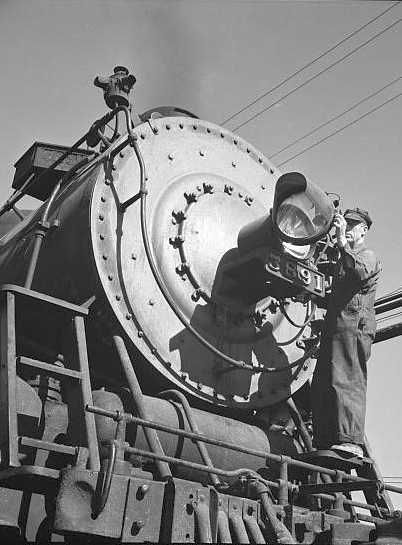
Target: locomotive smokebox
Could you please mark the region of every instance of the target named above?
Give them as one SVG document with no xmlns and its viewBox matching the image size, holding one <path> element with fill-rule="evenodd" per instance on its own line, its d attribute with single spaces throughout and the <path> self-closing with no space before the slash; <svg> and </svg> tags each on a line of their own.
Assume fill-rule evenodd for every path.
<svg viewBox="0 0 402 545">
<path fill-rule="evenodd" d="M 301 303 L 289 301 L 284 314 L 276 303 L 279 292 L 269 289 L 263 292 L 254 278 L 249 248 L 264 265 L 263 274 L 271 267 L 270 277 L 283 275 L 299 266 L 289 253 L 278 270 L 276 248 L 263 244 L 253 249 L 249 243 L 254 236 L 254 244 L 265 230 L 273 231 L 266 214 L 274 206 L 275 186 L 280 174 L 261 153 L 239 137 L 211 123 L 187 116 L 151 118 L 135 127 L 131 139 L 124 135 L 110 145 L 107 152 L 79 171 L 62 189 L 50 207 L 48 216 L 49 224 L 58 226 L 47 234 L 41 250 L 32 288 L 79 304 L 96 298 L 88 319 L 88 343 L 92 360 L 92 375 L 118 381 L 122 379 L 116 354 L 104 342 L 111 332 L 123 334 L 145 394 L 153 394 L 166 387 L 173 387 L 187 394 L 200 408 L 212 405 L 249 411 L 277 403 L 289 397 L 311 377 L 314 367 L 313 351 L 306 349 L 311 333 L 307 318 L 312 316 L 310 309 Z M 0 248 L 2 282 L 23 282 L 33 246 L 33 232 L 45 205 L 1 240 Z M 314 273 L 306 266 L 300 273 L 308 278 Z M 297 208 L 298 202 L 284 202 Z M 281 218 L 281 202 L 276 218 Z M 308 291 L 309 282 L 302 284 Z M 303 193 L 308 196 L 308 184 Z M 289 278 L 284 283 L 289 290 Z"/>
</svg>

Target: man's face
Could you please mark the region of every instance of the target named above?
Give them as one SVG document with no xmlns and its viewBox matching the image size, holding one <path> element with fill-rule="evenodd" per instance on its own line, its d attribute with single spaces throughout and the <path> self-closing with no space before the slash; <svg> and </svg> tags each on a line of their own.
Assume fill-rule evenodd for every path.
<svg viewBox="0 0 402 545">
<path fill-rule="evenodd" d="M 354 244 L 358 243 L 363 242 L 366 233 L 368 229 L 367 225 L 363 222 L 360 222 L 356 220 L 347 220 L 346 231 L 346 238 L 348 242 Z"/>
</svg>

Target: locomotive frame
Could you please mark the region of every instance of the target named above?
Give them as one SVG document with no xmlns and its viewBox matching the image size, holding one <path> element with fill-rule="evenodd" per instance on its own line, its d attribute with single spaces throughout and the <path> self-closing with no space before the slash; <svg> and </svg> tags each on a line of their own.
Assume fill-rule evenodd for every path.
<svg viewBox="0 0 402 545">
<path fill-rule="evenodd" d="M 245 417 L 236 405 L 218 403 L 209 411 L 203 402 L 190 404 L 180 387 L 159 390 L 157 402 L 143 392 L 144 376 L 138 376 L 123 328 L 107 314 L 98 313 L 97 294 L 78 304 L 32 289 L 44 240 L 59 225 L 50 219 L 52 207 L 67 184 L 103 162 L 106 166 L 105 185 L 113 178 L 113 160 L 131 147 L 138 163 L 140 181 L 138 192 L 119 203 L 122 211 L 137 203 L 141 206 L 143 242 L 152 273 L 162 294 L 189 331 L 203 344 L 233 368 L 257 371 L 246 362 L 226 355 L 203 338 L 177 309 L 154 261 L 146 224 L 146 174 L 140 138 L 133 128 L 142 122 L 126 98 L 136 78 L 127 82 L 128 73 L 118 66 L 112 79 L 99 79 L 112 109 L 69 149 L 54 151 L 59 156 L 38 175 L 34 171 L 16 184 L 16 192 L 0 210 L 0 215 L 13 209 L 22 196 L 33 192 L 47 200 L 30 229 L 35 240 L 22 284 L 4 283 L 0 289 L 1 314 L 0 329 L 0 436 L 1 458 L 0 481 L 0 530 L 7 538 L 34 541 L 111 541 L 115 542 L 290 543 L 349 545 L 356 543 L 397 543 L 401 533 L 400 515 L 393 507 L 387 491 L 402 493 L 402 489 L 384 483 L 367 444 L 364 459 L 346 459 L 328 451 L 313 451 L 310 434 L 296 404 L 291 398 L 286 405 L 293 422 L 293 432 L 300 445 L 300 451 L 269 452 L 259 429 L 253 425 L 255 407 Z M 96 313 L 95 324 L 109 325 L 108 348 L 115 353 L 127 389 L 118 395 L 109 382 L 110 392 L 93 389 L 85 323 L 90 313 Z M 96 146 L 100 140 L 103 146 L 99 153 L 83 153 L 73 165 L 63 163 L 86 142 Z M 45 336 L 60 340 L 64 351 L 45 355 L 43 360 L 31 356 L 46 352 Z M 116 131 L 124 135 L 109 141 L 102 131 L 106 124 L 116 118 Z M 316 342 L 288 367 L 298 368 L 318 350 Z M 283 426 L 273 424 L 270 431 L 278 437 L 293 435 Z M 231 426 L 238 435 L 238 443 L 218 436 Z M 352 500 L 352 491 L 363 491 L 367 503 Z M 49 182 L 49 174 L 64 167 L 63 175 Z M 35 339 L 29 338 L 32 324 L 40 320 Z M 132 446 L 131 429 L 136 437 L 142 434 L 138 446 Z M 376 309 L 388 311 L 389 302 L 380 301 Z M 159 131 L 158 122 L 148 122 L 151 131 Z M 20 378 L 19 368 L 33 370 Z M 206 297 L 200 285 L 196 290 L 198 297 Z M 256 442 L 252 448 L 241 436 Z M 243 459 L 254 467 L 237 465 Z M 128 403 L 121 402 L 122 395 L 131 398 Z M 360 514 L 356 509 L 368 510 L 370 515 Z M 387 332 L 380 332 L 379 338 L 386 338 Z M 171 117 L 159 122 L 172 123 Z M 25 348 L 31 355 L 22 355 Z"/>
</svg>

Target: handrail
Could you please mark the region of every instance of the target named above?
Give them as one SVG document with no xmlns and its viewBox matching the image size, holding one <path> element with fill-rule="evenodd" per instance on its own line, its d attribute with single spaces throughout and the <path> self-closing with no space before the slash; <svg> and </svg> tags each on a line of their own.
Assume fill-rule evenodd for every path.
<svg viewBox="0 0 402 545">
<path fill-rule="evenodd" d="M 111 418 L 116 421 L 123 418 L 128 422 L 162 431 L 194 440 L 202 441 L 206 443 L 255 456 L 267 460 L 267 459 L 278 463 L 287 463 L 293 466 L 308 470 L 326 474 L 335 477 L 339 476 L 350 481 L 361 482 L 367 482 L 367 479 L 346 473 L 340 470 L 334 470 L 285 456 L 271 453 L 267 453 L 262 451 L 244 447 L 216 439 L 211 438 L 204 435 L 170 427 L 166 425 L 136 417 L 128 413 L 122 413 L 119 411 L 113 412 L 94 406 L 87 405 L 86 410 L 90 412 Z M 391 491 L 402 494 L 402 488 L 395 487 L 390 485 L 384 484 L 384 488 Z M 290 488 L 295 485 L 289 483 Z"/>
</svg>

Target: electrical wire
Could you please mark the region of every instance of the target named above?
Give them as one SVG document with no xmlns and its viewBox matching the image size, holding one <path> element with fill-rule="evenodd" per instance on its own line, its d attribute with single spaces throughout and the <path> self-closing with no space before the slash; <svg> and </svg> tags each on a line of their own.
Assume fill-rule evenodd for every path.
<svg viewBox="0 0 402 545">
<path fill-rule="evenodd" d="M 299 69 L 288 76 L 276 85 L 265 92 L 223 121 L 220 125 L 225 125 L 235 117 L 267 96 L 279 88 L 312 65 L 324 57 L 357 34 L 384 15 L 398 4 L 402 0 L 398 0 L 386 9 L 350 34 L 322 53 L 311 61 L 310 61 Z"/>
<path fill-rule="evenodd" d="M 277 165 L 278 168 L 286 164 L 292 160 L 296 158 L 336 135 L 345 129 L 355 124 L 364 118 L 370 115 L 386 105 L 400 97 L 402 95 L 402 91 L 389 99 L 350 122 L 333 132 L 295 154 L 286 160 L 282 162 Z"/>
<path fill-rule="evenodd" d="M 235 127 L 232 131 L 235 132 L 261 115 L 290 96 L 294 93 L 308 84 L 323 74 L 342 62 L 361 49 L 372 42 L 380 36 L 393 28 L 402 21 L 401 17 L 358 46 L 356 47 L 339 59 L 320 71 L 316 74 L 292 89 L 287 93 L 258 112 L 242 123 Z"/>
<path fill-rule="evenodd" d="M 296 144 L 300 142 L 336 120 L 342 117 L 346 114 L 350 112 L 365 102 L 370 99 L 377 95 L 389 87 L 393 85 L 402 79 L 402 76 L 400 76 L 388 83 L 384 86 L 360 100 L 342 112 L 334 116 L 328 120 L 322 123 L 310 131 L 306 133 L 302 136 L 294 140 L 287 145 L 283 147 L 268 157 L 270 160 Z"/>
</svg>

